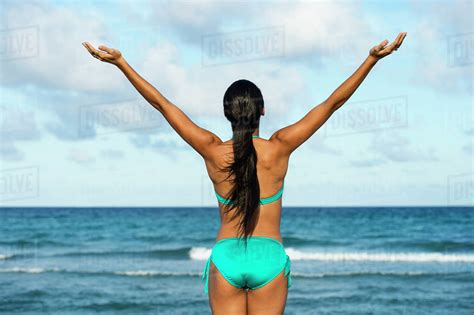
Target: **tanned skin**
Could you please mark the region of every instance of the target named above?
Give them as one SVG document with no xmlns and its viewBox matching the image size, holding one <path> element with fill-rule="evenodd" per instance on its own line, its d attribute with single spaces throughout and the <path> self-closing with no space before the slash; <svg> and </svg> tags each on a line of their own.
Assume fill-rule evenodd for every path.
<svg viewBox="0 0 474 315">
<path fill-rule="evenodd" d="M 352 75 L 341 84 L 326 100 L 315 106 L 302 118 L 296 122 L 275 132 L 269 139 L 255 138 L 253 140 L 257 155 L 257 174 L 260 185 L 261 198 L 272 196 L 281 188 L 286 174 L 291 153 L 312 136 L 331 116 L 334 112 L 346 103 L 378 61 L 397 50 L 401 45 L 407 33 L 402 31 L 391 44 L 387 39 L 370 49 L 368 56 Z M 101 45 L 97 49 L 85 41 L 84 46 L 92 56 L 99 60 L 117 66 L 141 95 L 162 114 L 179 136 L 203 157 L 207 171 L 216 191 L 223 196 L 231 189 L 229 181 L 224 180 L 227 175 L 219 171 L 229 164 L 228 156 L 233 156 L 232 140 L 223 141 L 213 133 L 196 125 L 181 109 L 166 98 L 132 68 L 118 50 Z M 288 292 L 287 281 L 282 272 L 268 284 L 256 290 L 239 289 L 230 285 L 211 262 L 209 276 L 209 297 L 212 314 L 283 314 Z M 261 205 L 253 236 L 266 236 L 282 241 L 280 231 L 281 199 L 269 204 Z M 238 236 L 236 222 L 229 219 L 234 213 L 224 214 L 223 204 L 219 204 L 221 224 L 216 240 Z M 253 134 L 259 135 L 258 127 Z"/>
</svg>

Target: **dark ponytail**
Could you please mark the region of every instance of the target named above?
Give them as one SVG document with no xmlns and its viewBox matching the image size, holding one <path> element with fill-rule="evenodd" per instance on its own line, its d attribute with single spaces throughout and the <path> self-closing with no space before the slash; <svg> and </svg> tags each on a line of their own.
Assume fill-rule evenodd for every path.
<svg viewBox="0 0 474 315">
<path fill-rule="evenodd" d="M 233 162 L 221 171 L 228 172 L 228 177 L 233 176 L 231 180 L 233 185 L 229 193 L 225 198 L 230 200 L 230 203 L 226 205 L 227 209 L 225 213 L 229 212 L 233 209 L 237 209 L 231 219 L 232 221 L 239 217 L 238 225 L 238 236 L 244 239 L 246 245 L 247 239 L 253 232 L 259 215 L 260 197 L 260 192 L 256 166 L 257 164 L 257 155 L 253 144 L 252 133 L 258 128 L 260 117 L 263 111 L 264 103 L 262 94 L 258 87 L 248 80 L 239 80 L 230 85 L 224 96 L 224 113 L 226 117 L 231 123 L 233 134 L 233 146 L 234 158 Z"/>
</svg>

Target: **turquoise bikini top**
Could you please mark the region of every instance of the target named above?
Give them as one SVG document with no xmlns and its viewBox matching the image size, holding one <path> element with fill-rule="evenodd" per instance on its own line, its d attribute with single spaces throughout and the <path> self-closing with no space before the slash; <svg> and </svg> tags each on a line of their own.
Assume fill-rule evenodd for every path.
<svg viewBox="0 0 474 315">
<path fill-rule="evenodd" d="M 267 204 L 273 202 L 277 200 L 282 196 L 284 188 L 284 182 L 281 188 L 277 193 L 272 196 L 265 198 L 260 199 L 260 204 Z M 221 196 L 215 190 L 215 194 L 219 202 L 223 204 L 227 205 L 232 203 L 232 201 Z M 259 136 L 254 136 L 253 134 L 252 138 L 259 138 Z"/>
</svg>

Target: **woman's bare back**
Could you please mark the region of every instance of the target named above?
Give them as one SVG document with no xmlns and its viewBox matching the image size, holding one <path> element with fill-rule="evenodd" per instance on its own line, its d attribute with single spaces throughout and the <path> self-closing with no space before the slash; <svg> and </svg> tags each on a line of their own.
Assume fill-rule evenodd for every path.
<svg viewBox="0 0 474 315">
<path fill-rule="evenodd" d="M 288 167 L 289 156 L 282 154 L 274 141 L 261 138 L 254 138 L 253 142 L 257 155 L 257 174 L 260 186 L 260 198 L 264 198 L 275 195 L 282 187 Z M 206 167 L 210 178 L 213 183 L 215 191 L 221 196 L 225 196 L 230 190 L 232 186 L 230 179 L 225 180 L 229 174 L 219 171 L 233 162 L 233 152 L 232 139 L 216 145 L 213 150 L 212 159 L 206 160 Z M 275 238 L 281 241 L 280 228 L 280 223 L 282 203 L 282 197 L 277 200 L 267 204 L 261 205 L 253 236 L 265 236 Z M 224 205 L 219 202 L 219 208 L 221 220 L 221 226 L 217 236 L 216 240 L 229 237 L 237 237 L 237 220 L 229 221 L 233 214 L 235 209 L 228 214 L 224 214 Z"/>
</svg>

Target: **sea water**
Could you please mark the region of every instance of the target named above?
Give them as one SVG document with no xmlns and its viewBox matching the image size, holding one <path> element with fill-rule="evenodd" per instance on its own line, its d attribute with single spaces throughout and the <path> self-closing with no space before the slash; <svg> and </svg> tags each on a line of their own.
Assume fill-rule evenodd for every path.
<svg viewBox="0 0 474 315">
<path fill-rule="evenodd" d="M 0 314 L 210 314 L 209 302 L 201 278 L 203 268 L 215 242 L 219 221 L 218 208 L 0 208 Z M 281 232 L 285 249 L 291 260 L 293 283 L 289 291 L 285 314 L 474 314 L 474 207 L 444 207 L 311 208 L 283 207 Z"/>
</svg>

